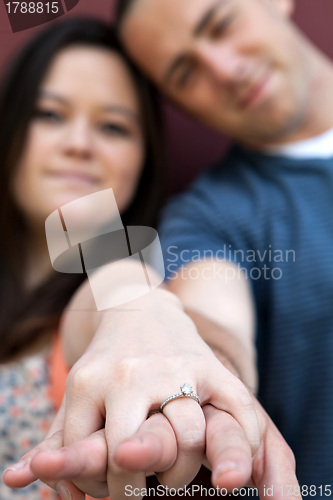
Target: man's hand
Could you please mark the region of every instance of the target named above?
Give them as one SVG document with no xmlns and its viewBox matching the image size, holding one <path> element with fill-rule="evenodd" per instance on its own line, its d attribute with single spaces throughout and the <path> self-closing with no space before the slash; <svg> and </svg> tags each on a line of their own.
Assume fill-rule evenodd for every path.
<svg viewBox="0 0 333 500">
<path fill-rule="evenodd" d="M 63 447 L 63 430 L 54 431 L 63 421 L 63 408 L 58 413 L 51 430 L 45 440 L 24 456 L 19 463 L 19 469 L 15 471 L 15 466 L 6 470 L 4 474 L 4 481 L 7 486 L 15 488 L 24 487 L 36 480 L 40 479 L 54 489 L 65 500 L 84 500 L 84 493 L 97 497 L 105 497 L 109 495 L 107 481 L 107 446 L 104 428 L 90 436 L 67 447 Z M 145 475 L 154 470 L 163 471 L 171 467 L 176 460 L 177 452 L 177 446 L 174 433 L 166 418 L 160 413 L 156 413 L 145 421 L 134 438 L 134 448 L 131 441 L 124 446 L 130 454 L 127 459 L 130 472 L 141 473 Z M 138 448 L 135 443 L 141 443 Z M 71 496 L 67 496 L 69 491 Z"/>
</svg>

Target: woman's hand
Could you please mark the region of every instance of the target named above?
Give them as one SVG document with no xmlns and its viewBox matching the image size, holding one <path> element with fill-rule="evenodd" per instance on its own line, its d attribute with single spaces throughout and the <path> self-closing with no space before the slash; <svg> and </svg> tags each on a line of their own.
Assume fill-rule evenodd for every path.
<svg viewBox="0 0 333 500">
<path fill-rule="evenodd" d="M 295 473 L 294 457 L 281 435 L 259 403 L 255 402 L 260 424 L 260 445 L 252 460 L 250 447 L 240 426 L 230 415 L 208 404 L 203 407 L 207 427 L 206 434 L 207 466 L 213 468 L 212 481 L 215 487 L 219 487 L 225 494 L 246 485 L 257 488 L 261 499 L 265 498 L 268 487 L 274 494 L 274 499 L 282 499 L 283 485 L 291 485 L 291 491 L 297 492 L 298 485 Z M 17 472 L 8 469 L 4 477 L 6 484 L 13 487 L 25 486 L 39 477 L 45 482 L 62 494 L 65 487 L 71 492 L 72 500 L 82 500 L 84 497 L 81 490 L 94 496 L 107 496 L 108 490 L 106 479 L 107 473 L 107 447 L 104 430 L 100 430 L 83 440 L 63 448 L 59 452 L 55 452 L 62 446 L 62 431 L 57 431 L 23 458 L 27 464 Z M 155 470 L 160 483 L 170 486 L 173 465 L 176 461 L 177 445 L 172 427 L 166 418 L 160 413 L 156 413 L 146 420 L 135 435 L 121 443 L 114 455 L 114 462 L 120 476 L 125 473 L 140 474 Z M 61 424 L 63 417 L 60 411 L 55 421 Z M 119 498 L 125 498 L 125 491 L 120 492 Z M 300 495 L 294 494 L 291 499 L 299 499 Z M 64 500 L 70 497 L 63 496 Z"/>
<path fill-rule="evenodd" d="M 126 484 L 136 484 L 144 488 L 145 474 L 119 474 L 115 459 L 115 453 L 121 443 L 135 434 L 144 422 L 151 411 L 156 411 L 165 398 L 179 392 L 179 386 L 187 382 L 199 396 L 203 405 L 209 403 L 233 416 L 242 428 L 252 451 L 256 451 L 259 445 L 259 432 L 257 416 L 251 396 L 240 380 L 221 364 L 212 351 L 200 337 L 193 322 L 185 314 L 177 298 L 165 290 L 158 290 L 121 308 L 100 313 L 97 330 L 85 353 L 74 365 L 68 377 L 66 392 L 67 398 L 64 425 L 64 444 L 68 445 L 85 438 L 105 426 L 108 449 L 108 479 L 111 496 L 118 497 Z M 169 484 L 175 488 L 189 483 L 196 475 L 202 463 L 205 447 L 205 420 L 203 412 L 197 402 L 188 398 L 183 398 L 166 405 L 164 412 L 175 433 L 178 445 L 177 459 L 169 476 Z"/>
<path fill-rule="evenodd" d="M 68 377 L 63 418 L 63 442 L 65 446 L 81 441 L 104 427 L 108 451 L 108 469 L 107 474 L 110 494 L 115 498 L 123 496 L 126 483 L 145 487 L 145 474 L 120 471 L 116 458 L 116 453 L 121 443 L 135 435 L 145 422 L 148 414 L 158 409 L 164 399 L 178 392 L 180 384 L 189 383 L 200 397 L 202 406 L 209 403 L 233 416 L 243 430 L 250 448 L 254 453 L 259 445 L 259 433 L 257 416 L 251 396 L 240 380 L 221 364 L 207 345 L 200 337 L 193 322 L 185 314 L 177 298 L 166 290 L 156 290 L 150 294 L 116 309 L 97 314 L 96 324 L 91 327 L 95 334 L 83 355 L 74 365 Z M 177 453 L 175 462 L 161 479 L 173 487 L 181 487 L 190 482 L 196 475 L 203 461 L 205 448 L 205 417 L 199 404 L 192 399 L 182 398 L 167 405 L 163 411 L 175 435 L 177 443 Z M 69 329 L 78 337 L 88 324 L 86 312 L 75 312 L 74 308 L 68 312 L 63 329 Z"/>
<path fill-rule="evenodd" d="M 87 286 L 78 295 L 68 312 L 63 325 L 65 346 L 72 345 L 68 358 L 76 361 L 68 377 L 66 389 L 66 399 L 62 411 L 61 424 L 56 430 L 63 429 L 62 440 L 66 448 L 62 460 L 85 444 L 86 439 L 105 427 L 107 456 L 103 455 L 101 461 L 104 465 L 104 476 L 98 475 L 99 483 L 105 483 L 105 464 L 109 492 L 114 499 L 125 498 L 125 486 L 129 484 L 140 489 L 145 487 L 146 467 L 157 472 L 161 482 L 171 487 L 182 487 L 195 477 L 206 455 L 212 466 L 213 484 L 237 487 L 247 483 L 250 477 L 264 478 L 274 470 L 274 461 L 264 462 L 270 451 L 265 449 L 273 441 L 282 456 L 286 455 L 284 442 L 247 389 L 237 376 L 225 367 L 199 335 L 193 322 L 184 312 L 180 303 L 174 295 L 162 289 L 155 290 L 151 293 L 115 309 L 93 314 L 91 304 L 84 294 Z M 165 432 L 152 432 L 151 427 L 158 418 L 153 416 L 147 420 L 147 416 L 158 409 L 166 398 L 178 392 L 182 383 L 189 383 L 200 397 L 204 412 L 197 402 L 189 398 L 182 398 L 171 402 L 164 409 L 163 423 Z M 82 481 L 84 476 L 91 485 L 89 467 L 74 480 L 85 491 L 90 491 Z M 292 461 L 285 459 L 288 474 L 294 475 Z M 38 467 L 37 457 L 31 464 L 32 470 L 44 474 Z M 162 454 L 170 442 L 169 453 Z"/>
</svg>

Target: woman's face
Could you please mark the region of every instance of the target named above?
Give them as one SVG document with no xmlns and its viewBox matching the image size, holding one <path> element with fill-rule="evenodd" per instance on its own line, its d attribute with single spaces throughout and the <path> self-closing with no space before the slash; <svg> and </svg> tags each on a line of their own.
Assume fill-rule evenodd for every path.
<svg viewBox="0 0 333 500">
<path fill-rule="evenodd" d="M 14 181 L 14 196 L 17 204 L 29 221 L 33 223 L 44 222 L 49 214 L 63 205 L 77 198 L 108 188 L 113 188 L 119 211 L 123 212 L 129 205 L 134 195 L 141 172 L 145 153 L 138 99 L 134 85 L 126 65 L 116 53 L 106 49 L 80 45 L 63 49 L 55 58 L 41 86 L 34 116 L 29 126 L 26 141 Z"/>
</svg>

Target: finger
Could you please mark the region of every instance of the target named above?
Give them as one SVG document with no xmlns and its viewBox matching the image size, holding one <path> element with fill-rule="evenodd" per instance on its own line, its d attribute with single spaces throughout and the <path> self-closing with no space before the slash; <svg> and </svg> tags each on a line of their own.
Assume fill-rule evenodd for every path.
<svg viewBox="0 0 333 500">
<path fill-rule="evenodd" d="M 55 450 L 61 447 L 63 440 L 61 431 L 58 431 L 29 452 L 16 464 L 5 470 L 3 477 L 3 481 L 8 487 L 15 488 L 22 488 L 29 485 L 40 477 L 30 466 L 35 457 L 40 453 L 45 453 L 40 450 Z M 84 500 L 85 496 L 74 484 L 68 481 L 42 481 L 57 492 L 63 500 Z"/>
<path fill-rule="evenodd" d="M 30 465 L 31 470 L 39 477 L 53 480 L 66 479 L 77 480 L 89 478 L 97 478 L 95 480 L 106 481 L 107 455 L 107 449 L 104 430 L 100 430 L 83 440 L 57 450 L 40 450 L 32 459 Z"/>
<path fill-rule="evenodd" d="M 210 374 L 210 378 L 213 382 L 210 386 L 209 394 L 206 393 L 205 401 L 208 401 L 217 408 L 231 414 L 241 426 L 250 444 L 253 453 L 257 452 L 260 442 L 260 437 L 259 424 L 253 397 L 242 382 L 218 362 L 218 370 L 215 377 Z M 220 383 L 221 377 L 221 368 L 225 371 L 223 384 Z"/>
<path fill-rule="evenodd" d="M 206 431 L 206 455 L 212 467 L 212 483 L 217 487 L 224 488 L 230 491 L 234 488 L 239 488 L 245 485 L 250 480 L 252 472 L 252 454 L 250 445 L 243 430 L 236 420 L 229 414 L 217 409 L 211 405 L 204 405 L 203 410 L 207 424 Z"/>
<path fill-rule="evenodd" d="M 64 396 L 61 405 L 56 415 L 53 420 L 51 425 L 46 436 L 46 438 L 48 438 L 53 435 L 60 431 L 63 431 L 64 422 L 65 418 L 66 398 L 65 394 Z"/>
<path fill-rule="evenodd" d="M 39 478 L 58 493 L 63 499 L 84 500 L 83 491 L 95 495 L 104 496 L 108 495 L 106 480 L 107 451 L 105 442 L 104 431 L 100 431 L 89 437 L 86 441 L 73 444 L 67 448 L 60 448 L 63 442 L 61 430 L 47 439 L 23 457 L 18 470 L 6 469 L 4 476 L 4 481 L 7 486 L 17 488 L 25 487 Z M 76 477 L 77 487 L 71 482 L 62 480 L 67 479 L 74 480 Z M 87 482 L 88 477 L 94 477 L 94 481 Z"/>
<path fill-rule="evenodd" d="M 41 451 L 33 458 L 30 465 L 35 474 L 42 478 L 44 482 L 54 487 L 54 480 L 69 479 L 74 482 L 79 489 L 93 496 L 108 496 L 108 490 L 106 481 L 107 459 L 107 449 L 105 437 L 105 431 L 102 430 L 95 433 L 84 440 L 80 441 L 56 451 Z"/>
<path fill-rule="evenodd" d="M 123 469 L 134 472 L 148 472 L 153 471 L 158 472 L 167 470 L 175 463 L 177 456 L 177 444 L 174 432 L 169 422 L 162 413 L 156 413 L 144 422 L 136 434 L 129 439 L 122 442 L 114 453 L 114 460 L 117 465 Z"/>
<path fill-rule="evenodd" d="M 30 465 L 31 461 L 35 455 L 42 450 L 54 450 L 59 449 L 62 445 L 62 433 L 60 430 L 45 440 L 22 457 L 22 459 L 16 464 L 14 464 L 5 470 L 3 478 L 6 485 L 13 488 L 21 488 L 26 486 L 38 479 L 39 476 L 37 475 L 31 470 Z"/>
<path fill-rule="evenodd" d="M 144 472 L 132 472 L 122 468 L 115 462 L 114 455 L 120 444 L 124 441 L 137 433 L 141 425 L 146 419 L 148 413 L 148 409 L 143 402 L 139 400 L 136 392 L 127 392 L 126 399 L 118 400 L 117 402 L 110 400 L 106 401 L 106 413 L 105 432 L 108 449 L 108 464 L 107 479 L 110 497 L 116 500 L 127 499 L 126 492 L 126 486 L 130 485 L 137 493 L 136 498 L 141 498 L 140 492 L 144 490 L 146 483 L 146 476 Z"/>
<path fill-rule="evenodd" d="M 9 487 L 18 488 L 24 487 L 38 479 L 38 475 L 37 477 L 30 468 L 31 459 L 41 450 L 46 449 L 59 449 L 63 444 L 63 435 L 61 431 L 63 425 L 65 412 L 65 398 L 64 398 L 59 410 L 56 415 L 44 441 L 35 447 L 23 456 L 18 463 L 12 465 L 4 471 L 4 481 Z"/>
<path fill-rule="evenodd" d="M 64 422 L 63 426 L 64 434 L 64 443 L 66 446 L 78 441 L 80 441 L 104 427 L 104 410 L 101 404 L 93 399 L 88 399 L 87 394 L 83 397 L 67 398 Z"/>
<path fill-rule="evenodd" d="M 171 424 L 177 440 L 178 454 L 176 462 L 170 469 L 157 475 L 161 484 L 174 488 L 180 488 L 191 482 L 195 477 L 199 471 L 203 461 L 205 446 L 205 420 L 204 415 L 200 406 L 197 402 L 189 398 L 179 398 L 166 405 L 163 412 Z"/>
<path fill-rule="evenodd" d="M 72 483 L 68 481 L 55 482 L 49 481 L 42 481 L 46 484 L 51 488 L 55 490 L 61 498 L 63 500 L 85 500 L 85 494 Z"/>
<path fill-rule="evenodd" d="M 96 432 L 104 427 L 105 409 L 103 401 L 95 397 L 94 393 L 87 391 L 88 383 L 91 379 L 90 374 L 81 369 L 76 371 L 73 368 L 66 381 L 66 394 L 71 394 L 71 397 L 66 397 L 65 402 L 63 429 L 64 443 L 65 447 L 75 442 L 80 441 Z"/>
<path fill-rule="evenodd" d="M 298 500 L 301 498 L 299 486 L 295 472 L 295 459 L 293 453 L 272 421 L 258 403 L 259 408 L 258 413 L 261 411 L 264 415 L 264 430 L 260 447 L 253 458 L 253 472 L 252 477 L 256 487 L 258 488 L 260 497 L 273 496 L 275 500 L 282 500 L 288 497 L 288 500 Z"/>
</svg>

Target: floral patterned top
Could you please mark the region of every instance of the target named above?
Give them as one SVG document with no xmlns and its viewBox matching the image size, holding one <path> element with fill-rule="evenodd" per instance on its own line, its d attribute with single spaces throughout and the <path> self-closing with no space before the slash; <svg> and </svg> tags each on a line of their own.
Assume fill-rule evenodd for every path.
<svg viewBox="0 0 333 500">
<path fill-rule="evenodd" d="M 28 451 L 42 441 L 50 426 L 56 411 L 55 405 L 49 395 L 49 349 L 45 349 L 41 352 L 10 363 L 0 364 L 0 478 L 7 467 L 16 462 Z M 37 481 L 24 489 L 9 489 L 0 479 L 0 500 L 55 500 L 60 498 L 57 494 L 41 481 Z"/>
</svg>

